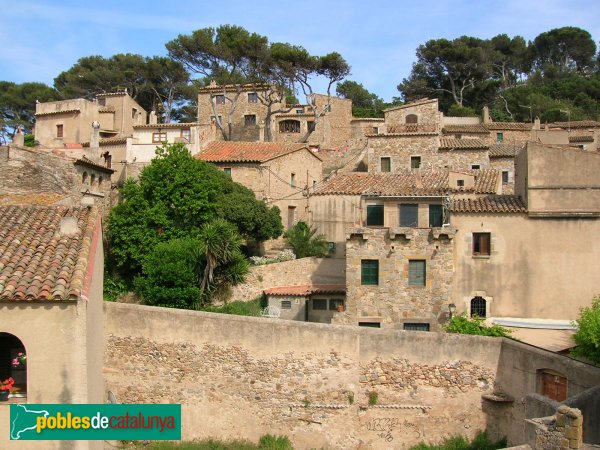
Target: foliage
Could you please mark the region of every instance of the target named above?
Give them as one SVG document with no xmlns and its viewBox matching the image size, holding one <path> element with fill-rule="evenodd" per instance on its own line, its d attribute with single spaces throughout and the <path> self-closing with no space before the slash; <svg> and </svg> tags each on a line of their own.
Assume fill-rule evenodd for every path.
<svg viewBox="0 0 600 450">
<path fill-rule="evenodd" d="M 286 244 L 292 248 L 297 258 L 302 258 L 312 256 L 320 257 L 328 255 L 328 242 L 323 234 L 316 234 L 317 230 L 312 226 L 310 226 L 304 222 L 300 221 L 295 226 L 284 233 L 284 237 Z"/>
<path fill-rule="evenodd" d="M 246 302 L 242 301 L 234 301 L 221 306 L 207 306 L 201 309 L 201 311 L 225 314 L 248 316 L 260 316 L 263 309 L 267 306 L 264 297 L 259 297 L 251 301 Z"/>
<path fill-rule="evenodd" d="M 471 117 L 476 117 L 479 115 L 473 108 L 467 107 L 462 107 L 452 103 L 448 110 L 447 115 L 451 117 L 462 117 L 466 116 Z"/>
<path fill-rule="evenodd" d="M 571 352 L 573 355 L 583 357 L 588 359 L 598 366 L 600 366 L 600 296 L 596 296 L 592 301 L 591 307 L 586 307 L 581 309 L 579 318 L 575 323 L 578 328 L 574 336 L 574 340 L 577 345 Z"/>
<path fill-rule="evenodd" d="M 511 330 L 510 330 L 498 325 L 486 326 L 483 318 L 476 317 L 468 318 L 466 314 L 454 315 L 444 327 L 447 332 L 452 333 L 486 336 L 505 337 L 509 337 Z"/>
<path fill-rule="evenodd" d="M 369 398 L 368 402 L 369 406 L 373 406 L 377 405 L 378 401 L 378 393 L 374 391 L 370 391 L 372 392 L 369 392 Z"/>
<path fill-rule="evenodd" d="M 282 227 L 278 210 L 266 208 L 263 202 L 258 201 L 250 190 L 232 181 L 230 177 L 212 165 L 193 158 L 183 143 L 165 144 L 157 149 L 157 157 L 142 170 L 139 181 L 127 181 L 121 190 L 121 202 L 112 210 L 108 220 L 109 257 L 114 268 L 125 279 L 131 279 L 140 272 L 143 259 L 159 243 L 181 238 L 198 237 L 204 224 L 217 218 L 227 217 L 244 238 L 258 241 L 279 237 Z M 230 201 L 229 196 L 234 196 L 235 201 Z M 237 208 L 244 212 L 239 214 Z"/>
<path fill-rule="evenodd" d="M 37 144 L 35 140 L 35 138 L 33 134 L 25 134 L 24 137 L 24 145 L 28 147 L 33 147 Z"/>
<path fill-rule="evenodd" d="M 362 84 L 349 80 L 337 84 L 336 89 L 337 96 L 352 100 L 352 113 L 354 117 L 384 117 L 383 110 L 391 105 L 387 104 L 375 94 L 370 93 Z"/>
<path fill-rule="evenodd" d="M 422 443 L 412 447 L 410 450 L 493 450 L 506 448 L 507 442 L 505 438 L 497 442 L 491 442 L 486 433 L 480 431 L 470 444 L 463 436 L 458 436 L 447 438 L 441 445 L 429 445 Z"/>
<path fill-rule="evenodd" d="M 226 442 L 213 440 L 208 440 L 188 442 L 157 442 L 140 444 L 140 447 L 151 450 L 293 450 L 292 445 L 288 438 L 283 436 L 262 435 L 257 445 L 247 441 L 238 440 Z M 134 448 L 138 448 L 138 445 L 134 443 Z"/>
<path fill-rule="evenodd" d="M 131 291 L 132 286 L 123 279 L 114 277 L 109 273 L 105 272 L 104 277 L 104 286 L 103 288 L 104 300 L 114 302 L 120 296 L 126 293 Z"/>
<path fill-rule="evenodd" d="M 261 256 L 254 256 L 250 257 L 251 263 L 256 266 L 270 264 L 274 263 L 287 261 L 296 259 L 296 255 L 292 250 L 288 249 L 284 249 L 284 250 L 278 253 L 274 258 L 270 258 L 265 256 L 259 257 Z"/>
<path fill-rule="evenodd" d="M 16 357 L 12 360 L 12 366 L 16 368 L 20 367 L 26 367 L 27 363 L 27 357 L 25 353 L 21 352 L 19 352 Z"/>
<path fill-rule="evenodd" d="M 579 72 L 583 72 L 592 68 L 594 64 L 593 60 L 596 53 L 596 45 L 589 32 L 575 27 L 562 27 L 542 33 L 535 38 L 531 50 L 533 57 L 534 66 L 544 71 L 553 66 L 558 72 L 562 72 L 570 70 L 576 70 Z"/>
</svg>

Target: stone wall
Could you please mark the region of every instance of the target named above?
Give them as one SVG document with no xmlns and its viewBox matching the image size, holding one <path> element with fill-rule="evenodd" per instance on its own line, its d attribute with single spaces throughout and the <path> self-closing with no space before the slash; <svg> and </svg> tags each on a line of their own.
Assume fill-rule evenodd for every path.
<svg viewBox="0 0 600 450">
<path fill-rule="evenodd" d="M 430 134 L 428 135 L 381 135 L 369 136 L 368 143 L 368 170 L 371 172 L 378 172 L 381 170 L 380 157 L 391 157 L 391 171 L 395 172 L 401 169 L 411 169 L 411 156 L 420 156 L 421 160 L 422 166 L 429 168 L 438 166 L 438 158 L 437 151 L 440 144 L 439 135 Z"/>
<path fill-rule="evenodd" d="M 489 135 L 482 135 L 481 138 L 487 145 L 490 145 L 499 143 L 521 145 L 525 143 L 531 139 L 531 130 L 511 130 L 495 129 L 491 129 Z M 503 138 L 501 141 L 499 140 L 497 134 L 502 132 Z"/>
<path fill-rule="evenodd" d="M 424 100 L 418 101 L 397 107 L 388 109 L 384 111 L 386 125 L 404 125 L 406 122 L 406 116 L 412 114 L 417 115 L 418 120 L 417 124 L 427 124 L 434 125 L 438 131 L 441 123 L 441 114 L 438 109 L 438 102 L 436 98 L 432 100 Z"/>
<path fill-rule="evenodd" d="M 389 327 L 402 329 L 405 323 L 428 323 L 431 330 L 439 329 L 439 324 L 446 320 L 447 303 L 450 303 L 452 292 L 452 279 L 454 270 L 453 253 L 453 244 L 448 234 L 436 235 L 435 228 L 392 228 L 388 229 L 368 228 L 359 233 L 356 229 L 349 231 L 350 237 L 346 244 L 347 299 L 346 312 L 337 316 L 335 322 L 355 324 L 366 321 L 379 323 L 381 327 Z M 425 261 L 425 285 L 409 285 L 409 263 L 410 259 Z M 378 283 L 374 285 L 363 284 L 361 266 L 363 260 L 378 260 Z"/>
<path fill-rule="evenodd" d="M 502 183 L 502 194 L 507 195 L 512 195 L 514 192 L 514 186 L 515 170 L 514 157 L 508 157 L 504 158 L 490 158 L 490 168 L 495 169 L 501 172 L 508 171 L 508 183 Z"/>
<path fill-rule="evenodd" d="M 231 299 L 236 300 L 250 301 L 261 295 L 265 289 L 276 287 L 309 285 L 314 284 L 345 284 L 345 263 L 344 259 L 322 258 L 303 258 L 294 260 L 252 267 L 244 283 L 233 288 Z"/>
<path fill-rule="evenodd" d="M 583 430 L 582 425 L 583 421 L 581 411 L 563 405 L 558 408 L 556 415 L 549 417 L 527 420 L 528 427 L 534 427 L 534 433 L 529 433 L 535 436 L 534 442 L 529 442 L 530 446 L 536 450 L 561 450 L 578 449 L 583 447 Z"/>
</svg>

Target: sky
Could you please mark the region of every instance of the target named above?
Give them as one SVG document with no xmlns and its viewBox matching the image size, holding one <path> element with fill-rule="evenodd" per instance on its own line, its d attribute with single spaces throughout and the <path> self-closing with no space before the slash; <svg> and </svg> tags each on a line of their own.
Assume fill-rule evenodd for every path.
<svg viewBox="0 0 600 450">
<path fill-rule="evenodd" d="M 325 0 L 277 1 L 245 0 L 206 1 L 102 0 L 23 1 L 0 0 L 0 80 L 17 82 L 39 81 L 52 85 L 55 77 L 61 72 L 70 68 L 81 57 L 93 55 L 108 57 L 118 53 L 137 53 L 145 56 L 166 55 L 165 43 L 182 34 L 190 34 L 193 30 L 225 24 L 234 24 L 268 37 L 271 42 L 287 42 L 305 47 L 311 54 L 320 55 L 338 51 L 352 65 L 352 74 L 348 77 L 388 101 L 399 94 L 395 86 L 409 75 L 417 47 L 430 39 L 444 38 L 451 39 L 464 35 L 486 39 L 505 32 L 510 36 L 520 35 L 531 41 L 540 33 L 564 26 L 576 26 L 589 31 L 597 44 L 600 37 L 600 0 L 505 0 L 501 1 L 473 0 L 411 0 L 331 1 Z"/>
</svg>

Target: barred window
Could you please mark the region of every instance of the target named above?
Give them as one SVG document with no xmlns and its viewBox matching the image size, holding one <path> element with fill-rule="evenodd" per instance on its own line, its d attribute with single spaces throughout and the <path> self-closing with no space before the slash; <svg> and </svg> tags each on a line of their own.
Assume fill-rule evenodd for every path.
<svg viewBox="0 0 600 450">
<path fill-rule="evenodd" d="M 296 120 L 285 120 L 279 123 L 279 131 L 282 133 L 300 133 L 300 122 Z"/>
</svg>

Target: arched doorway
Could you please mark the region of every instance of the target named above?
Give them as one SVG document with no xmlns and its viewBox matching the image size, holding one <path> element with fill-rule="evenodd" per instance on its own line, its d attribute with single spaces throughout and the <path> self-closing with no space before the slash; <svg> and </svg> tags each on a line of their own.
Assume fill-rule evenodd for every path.
<svg viewBox="0 0 600 450">
<path fill-rule="evenodd" d="M 15 382 L 11 392 L 11 397 L 26 397 L 27 389 L 27 355 L 25 346 L 19 338 L 9 333 L 0 332 L 0 380 L 5 380 L 9 378 L 13 378 Z"/>
<path fill-rule="evenodd" d="M 471 300 L 470 309 L 470 317 L 477 316 L 481 318 L 486 318 L 487 314 L 487 308 L 486 301 L 483 297 L 477 296 Z"/>
</svg>

